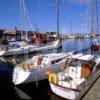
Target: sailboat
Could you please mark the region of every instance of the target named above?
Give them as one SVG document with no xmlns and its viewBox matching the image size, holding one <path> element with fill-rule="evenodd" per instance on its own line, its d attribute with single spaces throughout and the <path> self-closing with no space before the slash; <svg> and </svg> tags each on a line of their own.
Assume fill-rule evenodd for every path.
<svg viewBox="0 0 100 100">
<path fill-rule="evenodd" d="M 53 92 L 54 93 L 59 96 L 66 99 L 75 100 L 75 99 L 83 89 L 84 87 L 85 86 L 89 84 L 87 84 L 90 78 L 91 79 L 92 79 L 94 74 L 98 71 L 98 65 L 100 65 L 100 57 L 95 58 L 94 55 L 86 54 L 81 54 L 83 53 L 79 54 L 79 53 L 77 54 L 73 54 L 69 57 L 66 58 L 66 65 L 62 66 L 63 68 L 64 66 L 64 70 L 56 74 L 57 73 L 51 73 L 48 78 L 51 89 Z"/>
<path fill-rule="evenodd" d="M 93 40 L 93 43 L 91 48 L 95 53 L 95 51 L 99 51 L 100 49 L 100 43 L 99 39 L 96 39 L 99 37 L 95 36 Z"/>
<path fill-rule="evenodd" d="M 53 93 L 63 98 L 70 100 L 75 100 L 76 98 L 84 88 L 85 86 L 89 85 L 90 80 L 92 80 L 94 75 L 98 72 L 100 64 L 100 56 L 96 56 L 92 54 L 91 54 L 75 53 L 77 54 L 73 54 L 68 57 L 66 57 L 66 62 L 64 66 L 62 66 L 62 71 L 57 73 L 57 74 L 53 72 L 50 73 L 52 74 L 48 74 L 48 79 L 50 86 L 51 89 Z"/>
<path fill-rule="evenodd" d="M 34 82 L 46 79 L 48 78 L 47 73 L 50 73 L 48 72 L 52 71 L 56 73 L 60 71 L 62 69 L 60 68 L 62 64 L 63 66 L 65 62 L 67 56 L 69 56 L 72 52 L 65 53 L 61 52 L 62 53 L 57 53 L 43 54 L 37 55 L 32 57 L 32 59 L 25 61 L 25 62 L 15 66 L 14 68 L 13 75 L 13 83 L 16 85 L 24 83 Z M 59 15 L 57 11 L 57 35 L 59 32 L 59 22 L 58 22 L 59 20 L 58 15 Z M 56 41 L 55 45 L 58 45 L 59 43 L 59 38 L 58 41 Z M 47 49 L 48 49 L 52 48 L 50 47 L 48 44 Z M 46 48 L 44 47 L 43 47 L 44 49 Z M 53 49 L 54 47 L 52 46 Z M 58 9 L 57 10 L 58 12 Z"/>
<path fill-rule="evenodd" d="M 2 50 L 1 55 L 6 56 L 17 55 L 29 53 L 34 52 L 46 50 L 59 48 L 61 45 L 60 41 L 61 40 L 57 39 L 53 41 L 52 40 L 49 44 L 48 42 L 44 45 L 40 45 L 43 43 L 37 44 L 38 43 L 34 44 L 28 44 L 28 42 L 26 43 L 24 43 L 21 45 L 17 43 L 16 43 L 12 46 L 13 45 L 9 45 L 6 49 L 5 47 L 5 52 L 3 52 Z M 23 0 L 19 2 L 23 3 L 24 7 L 23 5 L 24 12 L 24 16 L 23 14 L 24 18 L 26 13 L 27 15 L 26 8 L 24 2 L 24 0 Z M 26 31 L 26 38 L 28 38 L 28 34 Z"/>
<path fill-rule="evenodd" d="M 92 28 L 91 28 L 92 36 L 91 37 L 95 39 L 94 40 L 91 48 L 93 51 L 99 51 L 100 50 L 100 42 L 99 39 L 97 39 L 97 34 L 99 34 L 99 20 L 98 20 L 98 3 L 97 0 L 94 0 L 92 1 Z M 96 22 L 96 30 L 94 31 L 94 25 L 95 23 L 94 23 L 94 19 L 96 17 L 96 21 L 95 22 Z M 94 14 L 97 16 L 94 16 Z M 96 34 L 96 33 L 98 33 Z"/>
<path fill-rule="evenodd" d="M 47 73 L 49 73 L 49 71 L 52 71 L 56 73 L 60 71 L 61 70 L 61 66 L 64 65 L 65 61 L 67 56 L 69 56 L 71 52 L 67 53 L 57 53 L 43 54 L 37 55 L 35 56 L 31 59 L 21 63 L 22 64 L 17 65 L 14 67 L 13 76 L 13 81 L 15 85 L 21 84 L 24 83 L 35 82 L 36 80 L 40 81 L 41 80 L 47 79 L 48 78 L 46 74 Z"/>
<path fill-rule="evenodd" d="M 52 41 L 51 43 L 48 43 L 44 45 L 31 45 L 33 44 L 29 45 L 28 43 L 28 45 L 25 43 L 21 45 L 20 46 L 17 42 L 14 46 L 9 46 L 6 50 L 6 47 L 3 51 L 1 48 L 0 52 L 0 55 L 3 56 L 11 56 L 23 54 L 34 52 L 46 50 L 59 48 L 61 44 L 60 45 L 60 40 L 54 40 L 56 41 Z"/>
</svg>

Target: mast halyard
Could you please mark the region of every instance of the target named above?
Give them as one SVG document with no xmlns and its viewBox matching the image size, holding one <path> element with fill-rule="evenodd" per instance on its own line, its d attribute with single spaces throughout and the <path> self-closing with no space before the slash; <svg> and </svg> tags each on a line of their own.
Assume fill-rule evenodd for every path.
<svg viewBox="0 0 100 100">
<path fill-rule="evenodd" d="M 21 40 L 23 36 L 23 34 L 22 29 L 23 31 L 22 26 L 23 23 L 22 18 L 22 0 L 20 0 L 20 19 L 21 31 Z"/>
<path fill-rule="evenodd" d="M 92 42 L 91 49 L 91 54 L 93 49 L 94 52 L 95 50 L 99 50 L 99 46 L 97 42 L 99 41 L 95 41 L 93 44 L 93 39 L 97 33 L 98 34 L 99 34 L 99 30 L 98 17 L 98 9 L 97 0 L 92 0 L 91 5 L 92 3 L 91 8 L 92 6 L 92 11 L 90 12 L 92 12 L 91 16 L 92 14 L 91 19 L 91 44 Z M 94 23 L 95 20 L 96 23 Z M 96 28 L 94 28 L 95 25 Z M 96 32 L 96 34 L 93 33 Z M 95 16 L 94 17 L 94 15 L 95 15 Z M 97 19 L 94 19 L 95 18 Z M 96 38 L 97 38 L 97 37 L 96 36 Z"/>
<path fill-rule="evenodd" d="M 95 4 L 96 16 L 97 28 L 97 34 L 99 34 L 99 24 L 98 21 L 99 23 L 98 12 L 98 4 L 97 0 L 95 0 Z"/>
<path fill-rule="evenodd" d="M 24 29 L 23 34 L 24 37 L 24 31 L 25 33 L 24 41 L 25 39 L 27 46 L 29 44 L 28 41 L 28 33 L 27 26 L 26 13 L 26 9 L 25 0 L 22 0 L 22 12 L 23 10 L 22 15 L 23 19 L 22 17 L 23 21 L 22 19 L 23 23 L 23 31 Z M 28 50 L 27 48 L 26 58 L 28 58 Z"/>
<path fill-rule="evenodd" d="M 70 30 L 72 35 L 73 29 L 72 30 L 72 25 L 71 21 L 70 16 L 68 16 L 69 18 Z"/>
<path fill-rule="evenodd" d="M 91 33 L 90 37 L 91 35 L 90 40 L 91 44 L 89 45 L 91 45 L 90 50 L 92 51 L 90 51 L 92 55 L 93 51 L 92 52 L 93 47 L 93 32 L 94 20 L 93 21 L 94 15 L 94 0 L 92 0 L 91 3 Z"/>
<path fill-rule="evenodd" d="M 27 41 L 28 44 L 28 34 L 27 30 L 27 26 L 26 22 L 27 24 L 26 19 L 26 11 L 25 0 L 23 0 L 23 5 L 24 13 L 23 17 L 24 15 L 24 21 L 25 27 L 24 27 L 26 32 L 25 36 L 25 40 Z"/>
<path fill-rule="evenodd" d="M 22 32 L 21 30 L 22 39 L 26 38 L 25 39 L 28 37 L 27 36 L 27 31 L 26 18 L 26 13 L 25 0 L 20 0 L 20 16 L 21 26 Z M 26 31 L 25 37 L 24 35 L 24 31 Z"/>
<path fill-rule="evenodd" d="M 98 9 L 97 0 L 92 0 L 91 7 L 92 12 L 91 10 L 92 13 L 91 16 L 92 14 L 91 20 L 92 24 L 91 22 L 91 29 L 92 35 L 93 37 L 93 33 L 95 30 L 98 35 L 99 31 L 99 25 L 98 21 L 99 23 L 98 18 Z M 96 28 L 94 30 L 94 25 Z M 96 25 L 95 23 L 96 21 Z M 96 18 L 96 19 L 95 20 L 95 18 Z"/>
<path fill-rule="evenodd" d="M 91 10 L 92 14 L 90 15 L 92 15 L 91 20 L 91 26 L 92 38 L 93 36 L 93 32 L 94 20 L 93 21 L 94 15 L 94 0 L 92 0 L 91 8 L 93 9 L 91 9 L 92 11 Z"/>
<path fill-rule="evenodd" d="M 57 20 L 57 36 L 59 39 L 59 0 L 56 0 L 56 8 Z"/>
<path fill-rule="evenodd" d="M 21 39 L 23 40 L 24 39 L 24 35 L 25 23 L 25 18 L 24 5 L 24 0 L 20 0 L 20 18 L 21 30 Z"/>
</svg>

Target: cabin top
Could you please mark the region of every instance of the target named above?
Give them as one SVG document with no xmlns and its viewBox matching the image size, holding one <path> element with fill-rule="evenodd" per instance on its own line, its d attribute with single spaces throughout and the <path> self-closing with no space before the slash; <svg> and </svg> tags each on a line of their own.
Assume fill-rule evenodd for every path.
<svg viewBox="0 0 100 100">
<path fill-rule="evenodd" d="M 84 55 L 78 58 L 81 60 L 90 60 L 94 58 L 94 56 L 92 55 L 86 54 L 88 55 Z"/>
<path fill-rule="evenodd" d="M 84 54 L 76 54 L 71 56 L 73 57 L 71 58 L 76 59 L 82 56 Z"/>
<path fill-rule="evenodd" d="M 49 59 L 53 59 L 51 60 L 62 58 L 66 58 L 67 56 L 67 58 L 71 56 L 73 52 L 69 52 L 65 53 L 64 52 L 62 53 L 55 53 L 53 54 L 51 53 L 52 56 L 51 57 L 49 53 Z"/>
<path fill-rule="evenodd" d="M 72 59 L 82 60 L 87 61 L 91 60 L 95 57 L 93 55 L 87 54 L 74 54 L 76 55 L 72 55 Z M 68 56 L 68 58 L 69 58 L 69 57 Z"/>
<path fill-rule="evenodd" d="M 62 56 L 66 56 L 66 53 L 50 53 L 52 54 L 48 54 L 42 55 L 45 57 L 50 58 L 54 59 L 52 58 L 57 58 Z"/>
</svg>

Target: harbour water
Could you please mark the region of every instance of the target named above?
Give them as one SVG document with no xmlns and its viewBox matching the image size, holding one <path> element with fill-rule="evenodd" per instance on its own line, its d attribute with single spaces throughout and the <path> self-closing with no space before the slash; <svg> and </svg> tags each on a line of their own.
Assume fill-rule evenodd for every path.
<svg viewBox="0 0 100 100">
<path fill-rule="evenodd" d="M 18 56 L 8 57 L 4 57 L 4 59 L 9 61 L 14 58 L 16 59 L 18 63 L 23 61 L 24 60 L 28 58 L 30 58 L 35 55 L 41 53 L 59 52 L 67 52 L 72 51 L 79 52 L 83 51 L 86 52 L 85 50 L 89 49 L 91 45 L 91 40 L 89 39 L 85 39 L 77 40 L 72 39 L 68 40 L 63 40 L 62 43 L 62 47 L 58 49 L 51 50 L 38 52 L 36 53 L 27 54 Z M 50 89 L 49 85 L 48 80 L 42 80 L 44 81 L 39 81 L 38 83 L 38 81 L 33 83 L 23 84 L 15 86 L 19 89 L 20 89 L 27 94 L 30 98 L 36 100 L 34 99 L 42 100 L 40 99 L 45 100 L 61 100 L 63 99 L 59 97 L 55 95 L 54 95 Z M 2 65 L 2 63 L 0 63 L 0 68 L 1 66 L 0 70 L 1 72 L 5 72 L 3 73 L 8 75 L 2 75 L 6 77 L 2 77 L 6 79 L 3 80 L 6 80 L 7 76 L 9 79 L 9 76 L 10 78 L 13 70 L 13 66 L 12 66 L 9 64 L 3 64 L 4 65 L 2 68 L 1 64 Z M 20 94 L 20 96 L 22 99 L 26 99 L 23 94 Z M 9 85 L 11 86 L 11 83 L 7 81 L 10 84 L 6 84 Z M 11 88 L 7 87 L 9 91 L 9 89 Z M 12 97 L 14 98 L 13 95 Z M 10 75 L 9 73 L 10 71 Z M 6 70 L 8 71 L 5 71 Z M 11 82 L 11 79 L 10 80 Z M 2 85 L 1 86 L 2 88 Z M 6 96 L 6 93 L 5 94 Z"/>
</svg>

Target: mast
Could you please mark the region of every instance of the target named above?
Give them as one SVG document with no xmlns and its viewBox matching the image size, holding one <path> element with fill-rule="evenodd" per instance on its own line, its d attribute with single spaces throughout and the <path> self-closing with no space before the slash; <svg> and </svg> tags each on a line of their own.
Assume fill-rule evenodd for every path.
<svg viewBox="0 0 100 100">
<path fill-rule="evenodd" d="M 92 12 L 91 10 L 92 14 L 90 15 L 92 15 L 91 20 L 92 23 L 90 24 L 92 25 L 91 28 L 92 35 L 91 38 L 92 48 L 90 49 L 95 49 L 93 42 L 93 37 L 94 33 L 93 35 L 94 27 L 95 23 L 96 22 L 96 27 L 95 25 L 96 29 L 97 30 L 95 30 L 97 34 L 99 34 L 99 30 L 98 17 L 98 11 L 97 0 L 92 0 L 92 4 L 91 2 L 92 6 L 91 4 L 92 10 L 91 8 Z M 96 18 L 95 20 L 93 19 Z M 95 17 L 94 15 L 95 13 Z M 92 52 L 91 51 L 91 53 L 92 53 Z M 95 22 L 94 22 L 94 21 L 95 21 Z"/>
<path fill-rule="evenodd" d="M 91 9 L 92 7 L 91 11 L 92 9 L 91 13 L 92 12 L 91 16 L 92 14 L 91 23 L 92 21 L 91 26 L 92 38 L 93 36 L 93 32 L 94 20 L 93 21 L 94 15 L 94 0 L 92 0 Z"/>
<path fill-rule="evenodd" d="M 91 47 L 91 55 L 93 52 L 92 53 L 93 45 L 93 32 L 94 20 L 93 21 L 94 15 L 94 0 L 92 0 L 91 3 L 91 11 L 92 9 L 91 14 L 91 38 L 90 39 L 91 45 L 90 49 Z"/>
<path fill-rule="evenodd" d="M 96 32 L 99 33 L 99 29 L 98 18 L 98 9 L 97 0 L 92 0 L 92 16 L 91 20 L 92 24 L 91 23 L 92 26 L 91 27 L 92 37 L 93 35 L 94 28 L 93 28 L 95 23 L 94 22 L 94 16 L 96 19 L 95 18 L 96 24 Z M 94 15 L 95 13 L 95 17 Z"/>
<path fill-rule="evenodd" d="M 22 0 L 20 0 L 20 19 L 21 31 L 21 40 L 22 38 Z"/>
<path fill-rule="evenodd" d="M 68 16 L 69 18 L 70 30 L 72 34 L 72 25 L 71 21 L 70 16 Z"/>
<path fill-rule="evenodd" d="M 26 11 L 25 0 L 23 0 L 23 7 L 24 13 L 23 14 L 25 27 L 24 28 L 25 32 L 26 30 L 25 39 L 27 42 L 28 43 L 27 39 L 28 39 L 27 27 L 26 20 Z"/>
<path fill-rule="evenodd" d="M 21 30 L 21 39 L 23 39 L 24 35 L 24 28 L 25 28 L 24 26 L 25 22 L 24 24 L 25 18 L 25 14 L 23 13 L 24 11 L 24 0 L 20 0 L 20 18 Z"/>
<path fill-rule="evenodd" d="M 59 0 L 56 0 L 56 10 L 57 22 L 57 33 L 56 33 L 59 38 Z"/>
<path fill-rule="evenodd" d="M 24 31 L 26 31 L 25 37 L 27 37 L 27 33 L 26 28 L 27 30 L 26 25 L 26 13 L 25 0 L 20 0 L 20 15 L 21 27 L 22 31 L 21 32 L 22 37 L 24 37 Z"/>
<path fill-rule="evenodd" d="M 97 28 L 97 34 L 99 34 L 99 29 L 98 16 L 98 5 L 96 4 L 98 4 L 97 0 L 95 0 L 95 4 L 96 16 Z"/>
</svg>

